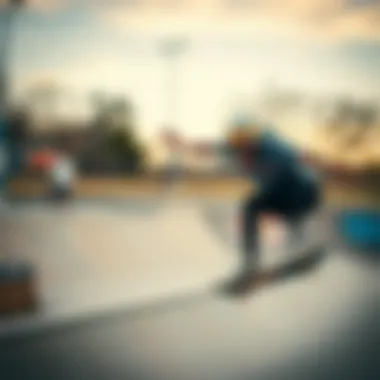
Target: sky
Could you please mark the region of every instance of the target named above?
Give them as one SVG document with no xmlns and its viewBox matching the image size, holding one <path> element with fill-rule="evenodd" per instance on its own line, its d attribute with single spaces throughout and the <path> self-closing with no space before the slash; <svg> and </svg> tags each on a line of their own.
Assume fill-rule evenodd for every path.
<svg viewBox="0 0 380 380">
<path fill-rule="evenodd" d="M 87 109 L 83 97 L 91 91 L 98 90 L 129 96 L 136 107 L 138 121 L 143 134 L 154 134 L 167 123 L 177 125 L 186 135 L 203 138 L 212 138 L 220 134 L 226 121 L 238 104 L 247 104 L 256 99 L 268 85 L 284 86 L 311 94 L 333 95 L 347 93 L 365 97 L 380 96 L 380 1 L 370 0 L 134 0 L 33 0 L 20 12 L 13 26 L 11 62 L 13 93 L 18 94 L 42 81 L 55 81 L 71 91 L 71 102 L 68 108 L 71 113 L 85 114 Z M 160 47 L 167 39 L 180 39 L 184 42 L 182 53 L 176 63 L 164 58 Z M 293 134 L 306 138 L 306 120 L 301 114 L 284 121 L 285 128 L 292 129 Z"/>
</svg>

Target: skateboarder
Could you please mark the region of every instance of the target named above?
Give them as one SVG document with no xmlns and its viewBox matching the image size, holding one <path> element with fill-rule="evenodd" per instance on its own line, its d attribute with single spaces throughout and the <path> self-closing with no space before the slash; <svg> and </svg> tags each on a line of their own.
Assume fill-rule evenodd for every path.
<svg viewBox="0 0 380 380">
<path fill-rule="evenodd" d="M 210 149 L 216 150 L 230 158 L 229 162 L 238 163 L 232 167 L 236 174 L 237 169 L 242 169 L 258 187 L 243 200 L 240 211 L 241 223 L 241 234 L 240 239 L 242 256 L 241 267 L 237 275 L 227 286 L 227 291 L 238 294 L 247 290 L 260 270 L 258 266 L 258 222 L 261 215 L 270 213 L 278 216 L 290 226 L 295 238 L 302 238 L 301 233 L 303 225 L 308 218 L 320 205 L 321 197 L 321 184 L 319 179 L 302 159 L 297 150 L 278 136 L 266 129 L 258 122 L 245 117 L 238 121 L 227 135 L 227 143 Z M 182 149 L 193 149 L 195 148 L 178 138 L 173 143 L 172 139 L 168 141 L 177 148 L 179 145 Z M 209 155 L 209 148 L 203 147 L 195 150 L 199 155 Z"/>
<path fill-rule="evenodd" d="M 246 119 L 240 121 L 228 134 L 227 144 L 229 150 L 237 160 L 238 164 L 258 186 L 258 190 L 255 190 L 243 200 L 241 207 L 241 219 L 242 223 L 240 240 L 242 253 L 242 264 L 238 274 L 227 286 L 227 291 L 237 294 L 246 290 L 255 278 L 255 273 L 259 273 L 258 262 L 258 222 L 260 215 L 268 213 L 277 215 L 290 225 L 295 234 L 299 232 L 305 220 L 320 205 L 320 191 L 321 185 L 318 178 L 307 165 L 303 163 L 295 148 L 290 145 L 273 133 L 261 127 L 259 123 Z"/>
</svg>

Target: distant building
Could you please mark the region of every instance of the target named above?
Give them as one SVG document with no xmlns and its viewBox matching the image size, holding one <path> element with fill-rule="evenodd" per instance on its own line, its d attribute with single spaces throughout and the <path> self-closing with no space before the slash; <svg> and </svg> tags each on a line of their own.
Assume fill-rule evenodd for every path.
<svg viewBox="0 0 380 380">
<path fill-rule="evenodd" d="M 164 171 L 176 161 L 181 167 L 184 173 L 213 174 L 222 174 L 227 172 L 227 163 L 229 158 L 222 154 L 218 148 L 218 143 L 214 141 L 193 141 L 189 142 L 180 150 L 175 153 L 173 151 L 162 139 L 156 137 L 148 143 L 149 155 L 149 161 L 151 169 L 156 172 Z"/>
</svg>

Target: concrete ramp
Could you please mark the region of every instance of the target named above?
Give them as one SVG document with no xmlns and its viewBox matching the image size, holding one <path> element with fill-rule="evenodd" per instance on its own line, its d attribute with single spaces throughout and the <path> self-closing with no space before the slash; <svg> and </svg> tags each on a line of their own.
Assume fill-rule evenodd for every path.
<svg viewBox="0 0 380 380">
<path fill-rule="evenodd" d="M 10 334 L 69 322 L 120 308 L 133 308 L 168 298 L 190 294 L 202 294 L 218 282 L 231 275 L 238 258 L 231 248 L 224 244 L 212 233 L 196 204 L 176 203 L 150 215 L 133 211 L 123 213 L 94 205 L 84 208 L 69 207 L 65 209 L 39 208 L 15 210 L 10 217 L 12 236 L 7 236 L 10 253 L 24 256 L 35 264 L 38 272 L 38 290 L 41 301 L 40 311 L 35 315 L 0 321 L 0 334 Z"/>
<path fill-rule="evenodd" d="M 7 243 L 17 251 L 27 253 L 40 269 L 40 290 L 44 301 L 39 315 L 1 322 L 1 337 L 23 334 L 21 338 L 2 345 L 0 371 L 7 378 L 33 378 L 63 380 L 68 378 L 95 379 L 213 379 L 217 380 L 242 379 L 278 380 L 291 379 L 313 380 L 342 378 L 347 379 L 378 379 L 371 376 L 369 362 L 378 363 L 375 349 L 378 345 L 379 297 L 379 267 L 367 267 L 349 259 L 344 250 L 335 250 L 319 269 L 301 278 L 263 289 L 244 300 L 229 299 L 208 290 L 213 283 L 233 270 L 237 256 L 215 234 L 209 233 L 207 222 L 203 223 L 198 204 L 178 204 L 154 213 L 119 212 L 95 205 L 89 208 L 51 209 L 16 210 L 12 217 L 12 233 Z M 26 338 L 24 334 L 61 326 L 69 328 Z M 367 354 L 369 343 L 374 348 L 371 356 Z M 76 329 L 68 327 L 82 322 Z"/>
</svg>

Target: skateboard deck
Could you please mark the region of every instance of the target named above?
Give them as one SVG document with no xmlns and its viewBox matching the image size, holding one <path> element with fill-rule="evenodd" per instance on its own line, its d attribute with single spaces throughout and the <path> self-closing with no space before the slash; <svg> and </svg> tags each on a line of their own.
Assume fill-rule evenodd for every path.
<svg viewBox="0 0 380 380">
<path fill-rule="evenodd" d="M 318 266 L 322 261 L 325 256 L 326 252 L 324 248 L 318 247 L 319 248 L 314 248 L 307 251 L 303 254 L 280 265 L 267 269 L 261 271 L 261 272 L 253 274 L 251 280 L 247 280 L 247 283 L 242 287 L 241 291 L 236 292 L 237 297 L 246 295 L 258 289 L 268 285 L 273 284 L 307 274 Z"/>
</svg>

